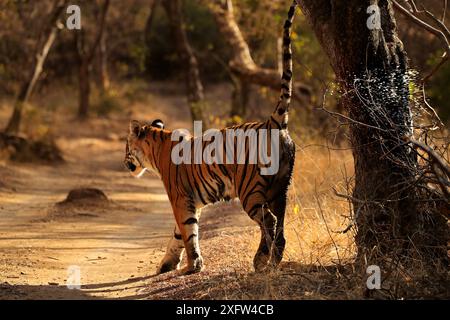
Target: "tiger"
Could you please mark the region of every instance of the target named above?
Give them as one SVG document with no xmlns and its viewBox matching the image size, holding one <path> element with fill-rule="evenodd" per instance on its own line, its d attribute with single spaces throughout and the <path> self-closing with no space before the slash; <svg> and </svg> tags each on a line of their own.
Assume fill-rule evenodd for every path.
<svg viewBox="0 0 450 320">
<path fill-rule="evenodd" d="M 228 129 L 240 129 L 245 132 L 251 129 L 278 130 L 277 140 L 279 149 L 278 164 L 278 171 L 271 175 L 262 175 L 261 171 L 264 165 L 259 162 L 253 164 L 248 161 L 250 140 L 245 140 L 245 163 L 187 163 L 175 164 L 169 156 L 179 141 L 171 141 L 172 131 L 166 129 L 162 120 L 158 119 L 148 124 L 132 120 L 129 125 L 124 164 L 132 176 L 139 177 L 147 170 L 154 172 L 161 178 L 168 196 L 176 222 L 173 233 L 167 245 L 166 252 L 157 269 L 158 274 L 180 269 L 180 265 L 184 251 L 187 256 L 187 266 L 180 270 L 184 275 L 200 272 L 204 266 L 199 244 L 199 221 L 202 207 L 221 201 L 229 201 L 237 197 L 248 216 L 259 225 L 261 234 L 259 246 L 253 260 L 254 268 L 256 272 L 276 268 L 281 262 L 286 243 L 284 232 L 284 222 L 287 203 L 287 193 L 291 181 L 295 158 L 295 145 L 288 132 L 288 115 L 292 94 L 292 62 L 291 31 L 297 5 L 295 0 L 290 7 L 283 29 L 281 92 L 276 108 L 265 122 L 251 122 L 222 129 L 222 134 Z M 199 137 L 191 137 L 189 141 L 192 149 Z M 210 142 L 201 140 L 203 150 Z"/>
</svg>

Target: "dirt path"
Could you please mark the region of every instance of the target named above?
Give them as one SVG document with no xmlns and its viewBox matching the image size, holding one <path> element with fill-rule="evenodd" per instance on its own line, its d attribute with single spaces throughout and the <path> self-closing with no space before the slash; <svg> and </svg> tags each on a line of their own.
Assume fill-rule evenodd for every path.
<svg viewBox="0 0 450 320">
<path fill-rule="evenodd" d="M 66 145 L 65 153 L 68 163 L 58 167 L 29 165 L 16 165 L 2 168 L 2 175 L 8 186 L 1 189 L 0 242 L 0 298 L 29 298 L 33 299 L 52 298 L 139 298 L 140 290 L 148 289 L 148 281 L 154 274 L 157 266 L 164 253 L 165 245 L 173 230 L 173 220 L 169 203 L 161 182 L 157 178 L 149 176 L 142 179 L 134 179 L 122 168 L 123 146 L 122 141 L 79 138 L 69 141 L 60 141 L 60 145 Z M 87 186 L 102 189 L 114 203 L 113 207 L 91 209 L 75 208 L 61 212 L 53 205 L 64 199 L 69 189 Z M 66 286 L 69 266 L 80 267 L 82 290 L 69 290 Z M 237 219 L 234 226 L 239 225 L 239 220 L 245 225 L 249 221 Z M 205 223 L 208 224 L 208 213 L 206 213 Z M 145 298 L 152 298 L 147 293 Z"/>
<path fill-rule="evenodd" d="M 0 299 L 95 299 L 102 298 L 125 299 L 296 299 L 327 298 L 340 299 L 354 295 L 353 284 L 339 282 L 343 272 L 351 273 L 351 265 L 344 267 L 353 258 L 352 235 L 332 232 L 345 228 L 349 223 L 341 212 L 348 210 L 346 201 L 334 202 L 328 191 L 341 183 L 342 166 L 351 167 L 351 153 L 344 157 L 340 154 L 331 161 L 330 153 L 314 149 L 299 148 L 298 155 L 301 159 L 289 196 L 290 208 L 285 222 L 286 248 L 280 268 L 269 274 L 254 272 L 252 261 L 260 240 L 259 228 L 242 211 L 239 203 L 223 203 L 203 210 L 200 222 L 200 242 L 205 268 L 200 274 L 181 276 L 175 272 L 155 276 L 156 269 L 164 254 L 166 243 L 172 235 L 174 222 L 169 203 L 161 181 L 147 173 L 142 179 L 135 179 L 123 168 L 124 144 L 130 119 L 151 120 L 159 118 L 164 120 L 168 128 L 190 128 L 190 115 L 181 89 L 163 84 L 134 84 L 121 88 L 117 96 L 121 112 L 114 112 L 107 118 L 95 117 L 93 111 L 89 121 L 81 123 L 73 119 L 76 105 L 76 92 L 65 90 L 34 102 L 35 106 L 53 104 L 64 110 L 47 114 L 43 111 L 41 117 L 52 120 L 51 130 L 63 152 L 66 163 L 62 165 L 23 164 L 0 161 Z M 64 200 L 70 190 L 81 187 L 100 188 L 112 202 L 95 206 L 71 206 L 64 208 L 54 205 Z M 207 89 L 207 94 L 213 110 L 221 110 L 221 104 L 229 98 L 221 86 Z M 71 266 L 80 269 L 81 290 L 68 289 L 68 270 Z M 0 127 L 4 127 L 10 114 L 10 103 L 3 107 L 0 102 Z M 23 126 L 24 132 L 33 132 L 29 119 Z M 320 196 L 321 210 L 316 210 Z"/>
<path fill-rule="evenodd" d="M 171 297 L 169 278 L 176 275 L 153 276 L 158 264 L 164 253 L 166 243 L 172 234 L 174 222 L 168 200 L 162 184 L 158 178 L 148 175 L 141 179 L 132 178 L 122 165 L 124 142 L 128 117 L 122 116 L 114 120 L 94 120 L 87 124 L 77 124 L 77 129 L 62 126 L 57 143 L 62 147 L 67 164 L 57 166 L 5 163 L 0 165 L 0 299 L 42 299 L 140 298 Z M 203 236 L 202 245 L 207 253 L 210 241 L 217 235 L 230 229 L 242 231 L 242 227 L 255 228 L 245 214 L 239 214 L 239 206 L 227 205 L 218 209 L 211 209 L 216 214 L 205 213 L 203 220 Z M 69 190 L 79 187 L 94 187 L 103 190 L 113 203 L 109 208 L 77 208 L 61 211 L 54 204 L 64 200 Z M 70 290 L 66 287 L 69 266 L 80 267 L 82 290 Z M 159 287 L 163 287 L 153 294 L 148 289 Z M 225 221 L 230 222 L 223 228 L 216 227 Z M 135 114 L 136 118 L 143 118 L 143 114 Z"/>
</svg>

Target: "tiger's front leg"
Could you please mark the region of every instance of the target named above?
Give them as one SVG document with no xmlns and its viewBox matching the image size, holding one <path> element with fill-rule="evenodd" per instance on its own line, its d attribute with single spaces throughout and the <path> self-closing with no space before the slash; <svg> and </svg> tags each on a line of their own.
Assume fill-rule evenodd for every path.
<svg viewBox="0 0 450 320">
<path fill-rule="evenodd" d="M 184 250 L 184 244 L 178 225 L 175 225 L 174 233 L 172 237 L 169 241 L 165 255 L 160 264 L 157 270 L 157 274 L 161 274 L 167 272 L 178 269 L 180 262 L 181 262 Z"/>
<path fill-rule="evenodd" d="M 199 241 L 199 233 L 198 222 L 199 216 L 198 212 L 186 209 L 177 210 L 176 214 L 175 214 L 179 228 L 180 229 L 186 252 L 188 262 L 187 267 L 182 270 L 182 273 L 189 274 L 196 273 L 201 271 L 203 267 L 203 259 L 200 252 Z"/>
</svg>

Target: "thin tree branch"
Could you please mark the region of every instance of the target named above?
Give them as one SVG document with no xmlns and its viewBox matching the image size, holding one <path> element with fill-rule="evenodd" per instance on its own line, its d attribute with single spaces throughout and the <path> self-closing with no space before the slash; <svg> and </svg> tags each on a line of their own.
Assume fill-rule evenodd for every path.
<svg viewBox="0 0 450 320">
<path fill-rule="evenodd" d="M 417 25 L 431 33 L 440 39 L 443 43 L 448 56 L 450 56 L 450 44 L 444 32 L 430 25 L 424 21 L 418 18 L 412 13 L 408 10 L 402 6 L 396 1 L 393 1 L 394 6 L 398 9 L 400 13 L 401 13 L 408 18 Z"/>
<path fill-rule="evenodd" d="M 230 69 L 234 72 L 252 83 L 267 87 L 276 90 L 280 90 L 281 86 L 279 71 L 276 69 L 262 68 L 255 63 L 251 55 L 250 49 L 244 38 L 235 18 L 234 13 L 233 4 L 231 0 L 221 1 L 211 1 L 201 0 L 209 8 L 215 19 L 220 31 L 223 35 L 229 46 L 232 50 L 233 57 L 229 62 Z M 295 82 L 294 87 L 293 97 L 297 100 L 304 104 L 309 104 L 311 92 L 311 88 L 303 83 Z"/>
<path fill-rule="evenodd" d="M 87 55 L 87 61 L 91 62 L 93 58 L 98 45 L 103 34 L 106 20 L 106 13 L 107 13 L 110 2 L 110 0 L 105 0 L 102 10 L 100 18 L 100 22 L 96 36 L 92 46 L 89 51 Z"/>
<path fill-rule="evenodd" d="M 431 12 L 427 10 L 422 6 L 423 11 L 419 11 L 414 1 L 410 0 L 405 2 L 410 5 L 412 12 L 404 7 L 394 0 L 393 3 L 395 7 L 399 10 L 399 12 L 409 19 L 417 25 L 426 30 L 430 33 L 437 37 L 443 43 L 445 52 L 441 59 L 441 61 L 434 67 L 432 71 L 422 78 L 422 83 L 424 83 L 430 79 L 440 68 L 443 65 L 449 60 L 450 56 L 450 34 L 449 30 L 444 23 L 434 16 Z M 424 13 L 431 19 L 435 22 L 439 28 L 434 27 L 429 24 L 416 16 L 419 13 Z"/>
</svg>

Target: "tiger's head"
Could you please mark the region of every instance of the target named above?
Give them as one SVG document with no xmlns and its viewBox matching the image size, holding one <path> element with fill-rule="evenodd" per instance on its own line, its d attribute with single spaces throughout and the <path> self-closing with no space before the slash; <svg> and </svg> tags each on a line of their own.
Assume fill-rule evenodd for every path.
<svg viewBox="0 0 450 320">
<path fill-rule="evenodd" d="M 129 129 L 126 146 L 126 151 L 124 163 L 125 167 L 130 171 L 131 175 L 138 178 L 142 176 L 150 165 L 149 169 L 153 169 L 149 160 L 146 155 L 145 150 L 146 145 L 145 138 L 148 133 L 152 128 L 164 129 L 164 125 L 161 120 L 157 119 L 152 122 L 151 125 L 141 124 L 139 121 L 133 120 L 130 122 Z"/>
</svg>

